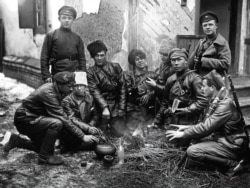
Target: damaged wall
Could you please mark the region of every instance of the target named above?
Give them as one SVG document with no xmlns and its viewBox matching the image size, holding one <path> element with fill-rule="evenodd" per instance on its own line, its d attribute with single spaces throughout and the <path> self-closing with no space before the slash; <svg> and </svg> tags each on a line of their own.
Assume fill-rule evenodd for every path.
<svg viewBox="0 0 250 188">
<path fill-rule="evenodd" d="M 163 40 L 170 41 L 176 41 L 176 35 L 190 35 L 194 34 L 194 0 L 188 0 L 190 6 L 181 6 L 181 2 L 178 0 L 139 0 L 138 9 L 138 44 L 139 48 L 146 52 L 148 61 L 149 68 L 154 70 L 155 68 L 159 67 L 159 56 L 158 52 L 160 45 Z"/>
<path fill-rule="evenodd" d="M 95 40 L 102 40 L 106 45 L 108 49 L 108 59 L 114 62 L 120 63 L 125 70 L 127 66 L 127 49 L 122 50 L 123 46 L 127 47 L 126 43 L 128 42 L 124 36 L 126 34 L 123 32 L 126 28 L 125 23 L 128 7 L 127 1 L 107 0 L 102 0 L 100 4 L 98 14 L 89 14 L 83 13 L 81 18 L 80 18 L 75 21 L 72 29 L 81 36 L 84 42 L 85 47 L 91 42 Z M 92 65 L 93 61 L 90 56 L 86 49 L 85 55 L 86 54 L 88 65 Z"/>
</svg>

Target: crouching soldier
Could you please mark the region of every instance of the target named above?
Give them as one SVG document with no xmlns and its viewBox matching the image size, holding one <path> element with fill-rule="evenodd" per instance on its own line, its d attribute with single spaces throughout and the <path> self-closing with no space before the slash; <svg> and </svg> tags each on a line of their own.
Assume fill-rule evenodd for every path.
<svg viewBox="0 0 250 188">
<path fill-rule="evenodd" d="M 209 99 L 210 103 L 210 108 L 206 109 L 207 117 L 204 121 L 193 126 L 186 127 L 188 126 L 172 125 L 179 128 L 177 131 L 173 130 L 169 130 L 165 133 L 170 140 L 177 139 L 204 139 L 200 142 L 190 146 L 187 150 L 187 156 L 191 159 L 209 164 L 212 164 L 219 168 L 220 171 L 231 176 L 235 175 L 242 170 L 241 165 L 238 163 L 245 153 L 248 146 L 248 138 L 244 130 L 244 126 L 241 122 L 241 115 L 237 110 L 234 103 L 231 98 L 228 97 L 228 93 L 226 89 L 223 91 L 224 87 L 224 83 L 222 78 L 215 70 L 204 76 L 202 90 Z M 213 101 L 220 99 L 216 103 Z"/>
<path fill-rule="evenodd" d="M 40 164 L 59 165 L 63 163 L 63 160 L 58 156 L 54 156 L 54 148 L 55 142 L 59 135 L 63 127 L 63 126 L 68 127 L 71 123 L 64 114 L 61 102 L 65 96 L 69 94 L 73 90 L 73 86 L 75 82 L 75 74 L 70 72 L 62 72 L 55 74 L 53 83 L 47 83 L 41 86 L 27 97 L 28 98 L 24 99 L 20 107 L 16 110 L 14 118 L 14 124 L 19 133 L 27 136 L 30 140 L 27 139 L 15 134 L 12 134 L 9 141 L 3 148 L 4 156 L 7 156 L 10 150 L 16 147 L 30 150 L 38 152 L 38 163 Z"/>
<path fill-rule="evenodd" d="M 68 117 L 72 122 L 70 129 L 75 129 L 74 132 L 69 130 L 65 127 L 62 131 L 60 137 L 62 147 L 64 151 L 83 150 L 90 150 L 94 149 L 94 147 L 99 141 L 98 137 L 102 134 L 101 130 L 95 127 L 98 121 L 98 116 L 94 102 L 93 98 L 90 94 L 88 88 L 86 79 L 79 82 L 76 78 L 76 84 L 75 84 L 73 92 L 63 99 L 62 104 L 64 110 Z"/>
</svg>

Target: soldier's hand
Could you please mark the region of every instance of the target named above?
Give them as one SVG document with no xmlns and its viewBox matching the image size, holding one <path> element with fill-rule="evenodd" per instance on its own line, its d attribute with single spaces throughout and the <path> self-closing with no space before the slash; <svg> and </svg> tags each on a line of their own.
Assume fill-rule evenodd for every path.
<svg viewBox="0 0 250 188">
<path fill-rule="evenodd" d="M 175 139 L 182 138 L 184 134 L 184 132 L 180 131 L 179 131 L 170 130 L 166 131 L 166 136 L 169 140 L 170 141 Z"/>
<path fill-rule="evenodd" d="M 120 117 L 124 117 L 125 115 L 125 111 L 124 110 L 120 110 L 119 108 L 118 113 L 119 118 Z"/>
<path fill-rule="evenodd" d="M 102 117 L 105 119 L 109 120 L 110 118 L 110 112 L 108 108 L 107 107 L 105 108 L 104 109 L 102 113 Z"/>
<path fill-rule="evenodd" d="M 100 140 L 96 137 L 92 135 L 85 135 L 83 139 L 84 142 L 89 143 L 98 143 L 99 141 Z"/>
<path fill-rule="evenodd" d="M 46 83 L 52 83 L 52 78 L 50 77 L 46 79 L 45 82 Z"/>
<path fill-rule="evenodd" d="M 163 115 L 169 115 L 173 114 L 172 110 L 169 106 L 169 108 L 165 109 L 163 113 L 165 114 Z"/>
<path fill-rule="evenodd" d="M 89 127 L 88 131 L 89 133 L 90 134 L 95 135 L 99 134 L 100 130 L 98 128 L 94 127 Z"/>
<path fill-rule="evenodd" d="M 151 87 L 155 87 L 157 85 L 155 80 L 153 80 L 153 79 L 148 77 L 146 81 L 147 85 L 149 85 Z"/>
<path fill-rule="evenodd" d="M 191 126 L 187 125 L 181 125 L 173 124 L 169 124 L 169 126 L 177 128 L 177 131 L 183 131 Z"/>
<path fill-rule="evenodd" d="M 175 113 L 175 115 L 184 115 L 188 113 L 189 112 L 187 108 L 178 108 Z"/>
<path fill-rule="evenodd" d="M 140 103 L 143 105 L 146 105 L 148 103 L 150 96 L 149 94 L 147 94 L 143 95 L 140 99 Z"/>
</svg>

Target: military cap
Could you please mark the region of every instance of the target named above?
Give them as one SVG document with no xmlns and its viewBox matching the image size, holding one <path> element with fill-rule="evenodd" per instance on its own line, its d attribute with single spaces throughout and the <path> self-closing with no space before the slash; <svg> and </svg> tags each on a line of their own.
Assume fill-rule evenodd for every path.
<svg viewBox="0 0 250 188">
<path fill-rule="evenodd" d="M 179 49 L 181 48 L 174 48 L 170 51 L 169 56 L 170 59 L 181 57 L 184 57 L 187 61 L 188 55 L 188 53 L 185 48 Z"/>
<path fill-rule="evenodd" d="M 219 21 L 219 20 L 217 16 L 214 12 L 210 11 L 206 11 L 204 12 L 200 15 L 200 19 L 198 20 L 200 20 L 200 24 L 204 23 L 202 22 L 207 22 L 211 20 L 215 20 L 217 24 Z"/>
<path fill-rule="evenodd" d="M 170 39 L 163 39 L 160 44 L 159 52 L 160 54 L 168 56 L 170 51 L 172 50 L 170 49 L 173 49 L 176 45 L 174 41 Z"/>
<path fill-rule="evenodd" d="M 129 54 L 128 56 L 128 60 L 129 64 L 134 65 L 135 65 L 135 58 L 138 56 L 143 59 L 147 58 L 146 57 L 146 54 L 141 50 L 136 49 L 132 49 Z"/>
<path fill-rule="evenodd" d="M 57 73 L 54 75 L 54 80 L 59 83 L 64 84 L 70 83 L 72 83 L 70 82 L 75 83 L 75 74 L 72 72 L 65 71 Z"/>
<path fill-rule="evenodd" d="M 94 57 L 98 52 L 105 51 L 105 52 L 107 51 L 107 47 L 106 46 L 101 40 L 98 40 L 93 42 L 89 44 L 88 44 L 87 48 L 92 58 L 94 58 Z"/>
<path fill-rule="evenodd" d="M 76 18 L 77 14 L 76 10 L 72 7 L 70 6 L 64 6 L 60 8 L 58 12 L 58 15 L 63 15 L 61 14 L 66 15 L 73 16 L 74 20 Z"/>
<path fill-rule="evenodd" d="M 225 84 L 224 80 L 220 74 L 216 72 L 216 71 L 214 68 L 213 70 L 203 77 L 203 79 L 209 80 L 210 84 L 215 86 L 218 91 L 219 89 L 220 91 L 221 87 L 225 86 Z"/>
</svg>

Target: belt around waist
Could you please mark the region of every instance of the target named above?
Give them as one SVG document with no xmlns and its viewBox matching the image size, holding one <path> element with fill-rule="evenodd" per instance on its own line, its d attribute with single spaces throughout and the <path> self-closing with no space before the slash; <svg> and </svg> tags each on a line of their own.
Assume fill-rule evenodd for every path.
<svg viewBox="0 0 250 188">
<path fill-rule="evenodd" d="M 77 60 L 77 55 L 71 55 L 69 56 L 68 56 L 56 58 L 56 61 L 60 60 L 64 60 L 67 59 L 73 61 L 73 60 Z"/>
</svg>

